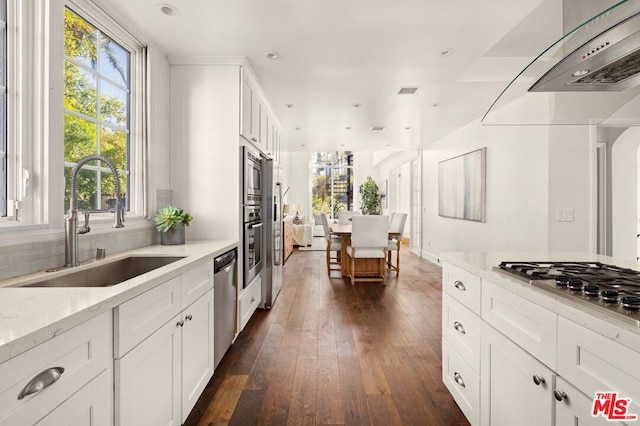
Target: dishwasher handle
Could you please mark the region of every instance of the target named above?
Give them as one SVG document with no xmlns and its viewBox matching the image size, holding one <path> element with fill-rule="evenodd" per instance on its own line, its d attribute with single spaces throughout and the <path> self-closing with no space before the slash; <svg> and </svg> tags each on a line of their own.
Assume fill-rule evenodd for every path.
<svg viewBox="0 0 640 426">
<path fill-rule="evenodd" d="M 214 259 L 214 274 L 224 270 L 228 270 L 227 268 L 232 265 L 236 263 L 237 254 L 235 249 L 234 249 Z"/>
</svg>

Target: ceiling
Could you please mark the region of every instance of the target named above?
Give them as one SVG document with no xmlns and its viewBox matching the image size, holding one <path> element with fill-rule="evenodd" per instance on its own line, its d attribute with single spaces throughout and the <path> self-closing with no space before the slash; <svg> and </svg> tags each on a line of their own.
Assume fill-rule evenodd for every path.
<svg viewBox="0 0 640 426">
<path fill-rule="evenodd" d="M 545 48 L 562 35 L 562 0 L 226 0 L 101 0 L 104 7 L 147 44 L 160 47 L 168 56 L 245 56 L 253 69 L 280 123 L 284 150 L 358 150 L 373 151 L 418 149 L 481 117 L 510 80 Z M 160 12 L 160 2 L 169 3 L 180 11 L 176 16 L 167 16 Z M 419 87 L 414 95 L 398 95 L 401 87 Z M 279 59 L 267 59 L 265 52 L 278 51 Z M 371 126 L 386 126 L 384 131 L 372 131 Z"/>
</svg>

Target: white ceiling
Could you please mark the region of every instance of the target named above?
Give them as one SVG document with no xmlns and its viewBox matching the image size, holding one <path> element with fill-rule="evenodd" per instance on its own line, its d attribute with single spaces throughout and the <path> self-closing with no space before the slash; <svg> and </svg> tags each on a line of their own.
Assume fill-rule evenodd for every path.
<svg viewBox="0 0 640 426">
<path fill-rule="evenodd" d="M 375 151 L 417 149 L 482 116 L 510 80 L 534 57 L 562 35 L 562 0 L 190 0 L 101 0 L 102 4 L 146 43 L 160 47 L 169 56 L 245 56 L 256 74 L 281 125 L 284 150 L 317 150 L 342 149 Z M 172 17 L 161 14 L 158 4 L 167 1 L 181 12 Z M 415 95 L 397 95 L 398 89 L 407 86 L 420 87 Z M 267 51 L 278 51 L 280 58 L 272 61 L 264 56 Z M 372 125 L 386 125 L 383 132 L 370 131 Z M 454 52 L 445 58 L 439 54 L 445 48 Z"/>
</svg>

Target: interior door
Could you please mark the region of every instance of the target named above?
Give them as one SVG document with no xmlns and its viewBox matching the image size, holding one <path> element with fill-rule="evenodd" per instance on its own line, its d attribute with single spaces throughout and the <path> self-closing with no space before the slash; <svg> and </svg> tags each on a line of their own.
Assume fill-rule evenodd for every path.
<svg viewBox="0 0 640 426">
<path fill-rule="evenodd" d="M 422 245 L 421 236 L 421 155 L 411 161 L 411 210 L 409 215 L 410 237 L 410 251 L 419 256 L 421 255 L 421 249 Z"/>
</svg>

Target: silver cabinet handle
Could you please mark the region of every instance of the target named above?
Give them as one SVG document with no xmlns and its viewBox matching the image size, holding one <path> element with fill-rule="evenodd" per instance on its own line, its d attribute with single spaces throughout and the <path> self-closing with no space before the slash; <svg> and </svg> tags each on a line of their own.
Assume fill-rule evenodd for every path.
<svg viewBox="0 0 640 426">
<path fill-rule="evenodd" d="M 461 322 L 455 321 L 454 324 L 454 329 L 462 334 L 466 334 L 466 331 L 464 327 Z"/>
<path fill-rule="evenodd" d="M 255 297 L 251 297 L 250 302 L 251 303 L 253 303 L 255 301 Z"/>
<path fill-rule="evenodd" d="M 182 319 L 180 322 L 179 320 L 176 324 L 177 327 L 182 327 L 184 326 L 184 322 Z"/>
<path fill-rule="evenodd" d="M 554 392 L 554 396 L 556 400 L 560 402 L 564 400 L 568 399 L 568 397 L 566 393 L 557 389 L 555 389 Z"/>
<path fill-rule="evenodd" d="M 455 372 L 454 373 L 454 379 L 456 383 L 463 387 L 466 387 L 466 385 L 462 377 L 459 373 Z"/>
<path fill-rule="evenodd" d="M 533 375 L 533 382 L 537 385 L 545 384 L 546 382 L 544 378 L 540 376 L 536 375 Z"/>
<path fill-rule="evenodd" d="M 466 288 L 462 281 L 457 280 L 454 282 L 454 286 L 461 291 L 466 291 Z"/>
<path fill-rule="evenodd" d="M 28 382 L 20 392 L 17 399 L 20 400 L 29 395 L 34 394 L 46 388 L 56 382 L 61 376 L 65 370 L 63 367 L 52 367 L 41 372 Z"/>
<path fill-rule="evenodd" d="M 185 320 L 191 321 L 193 318 L 192 314 L 188 314 L 187 316 L 186 314 Z"/>
</svg>

